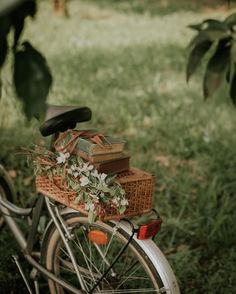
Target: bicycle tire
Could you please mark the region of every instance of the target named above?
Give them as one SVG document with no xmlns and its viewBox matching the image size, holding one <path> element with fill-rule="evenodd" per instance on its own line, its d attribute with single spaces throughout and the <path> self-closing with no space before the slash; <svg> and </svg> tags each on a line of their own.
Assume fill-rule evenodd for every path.
<svg viewBox="0 0 236 294">
<path fill-rule="evenodd" d="M 93 289 L 94 285 L 101 276 L 112 262 L 115 256 L 128 241 L 132 232 L 123 222 L 97 222 L 91 226 L 88 222 L 87 218 L 77 214 L 73 214 L 65 217 L 65 221 L 72 229 L 75 239 L 70 242 L 71 247 L 75 254 L 75 244 L 76 246 L 76 255 L 86 288 L 86 293 L 169 293 L 176 294 L 180 292 L 174 275 L 166 259 L 160 250 L 151 240 L 140 241 L 133 237 L 126 251 L 118 260 L 112 269 L 104 278 L 97 287 Z M 59 233 L 53 224 L 47 233 L 47 237 L 42 247 L 42 262 L 47 269 L 79 289 L 80 289 L 79 283 L 75 279 L 75 273 L 72 273 L 72 265 L 65 250 Z M 95 245 L 87 239 L 87 232 L 92 229 L 97 229 L 102 231 L 109 236 L 109 244 L 98 246 L 102 250 L 102 254 L 98 253 L 97 245 Z M 56 294 L 68 293 L 60 286 L 51 280 L 48 279 L 48 285 L 51 293 Z M 110 245 L 113 240 L 116 247 Z M 135 272 L 135 276 L 130 275 Z M 116 225 L 119 224 L 119 229 Z M 74 240 L 78 243 L 76 245 Z M 131 289 L 127 287 L 134 287 Z"/>
</svg>

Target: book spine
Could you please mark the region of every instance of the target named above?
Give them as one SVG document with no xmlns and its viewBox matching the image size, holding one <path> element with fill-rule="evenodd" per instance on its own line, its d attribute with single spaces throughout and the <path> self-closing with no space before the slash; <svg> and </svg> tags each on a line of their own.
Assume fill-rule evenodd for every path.
<svg viewBox="0 0 236 294">
<path fill-rule="evenodd" d="M 129 169 L 129 157 L 123 157 L 123 158 L 112 161 L 103 162 L 94 164 L 96 168 L 99 172 L 103 172 L 107 174 L 112 174 L 119 173 L 121 172 Z"/>
<path fill-rule="evenodd" d="M 116 159 L 117 159 L 123 156 L 123 154 L 122 152 L 112 153 L 108 153 L 91 156 L 88 153 L 81 150 L 78 150 L 78 155 L 82 158 L 92 163 L 96 163 L 100 162 L 105 161 Z"/>
</svg>

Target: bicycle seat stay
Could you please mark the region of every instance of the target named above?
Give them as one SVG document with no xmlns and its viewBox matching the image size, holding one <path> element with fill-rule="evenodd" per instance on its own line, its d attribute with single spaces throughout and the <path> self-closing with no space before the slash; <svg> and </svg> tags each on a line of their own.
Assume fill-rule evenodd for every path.
<svg viewBox="0 0 236 294">
<path fill-rule="evenodd" d="M 47 104 L 47 109 L 45 121 L 43 123 L 40 127 L 40 131 L 43 136 L 48 136 L 58 132 L 63 132 L 69 129 L 71 129 L 75 128 L 76 124 L 80 122 L 90 121 L 92 115 L 92 111 L 87 107 L 66 106 L 48 105 Z"/>
</svg>

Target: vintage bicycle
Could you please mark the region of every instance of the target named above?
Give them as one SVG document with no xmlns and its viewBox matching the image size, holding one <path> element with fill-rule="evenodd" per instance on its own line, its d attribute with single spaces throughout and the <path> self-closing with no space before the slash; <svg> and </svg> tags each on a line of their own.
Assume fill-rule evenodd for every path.
<svg viewBox="0 0 236 294">
<path fill-rule="evenodd" d="M 12 182 L 4 167 L 0 164 L 0 224 L 6 223 L 12 233 L 20 248 L 19 253 L 28 262 L 32 269 L 29 278 L 21 264 L 17 255 L 13 257 L 29 293 L 40 293 L 40 281 L 45 278 L 50 293 L 162 293 L 175 294 L 180 293 L 176 278 L 166 258 L 153 240 L 160 227 L 160 217 L 153 212 L 149 221 L 138 225 L 134 220 L 125 218 L 118 220 L 88 222 L 88 218 L 76 210 L 69 208 L 41 194 L 36 195 L 31 207 L 23 208 L 16 204 L 16 196 Z M 74 129 L 77 123 L 89 121 L 91 117 L 91 110 L 86 107 L 75 107 L 48 105 L 46 120 L 40 128 L 43 136 L 55 135 L 59 132 L 64 132 L 69 129 Z M 16 217 L 20 217 L 22 221 L 27 223 L 23 230 L 16 220 Z M 92 231 L 99 235 L 93 241 L 88 237 Z M 43 220 L 46 221 L 46 226 L 42 229 Z"/>
</svg>

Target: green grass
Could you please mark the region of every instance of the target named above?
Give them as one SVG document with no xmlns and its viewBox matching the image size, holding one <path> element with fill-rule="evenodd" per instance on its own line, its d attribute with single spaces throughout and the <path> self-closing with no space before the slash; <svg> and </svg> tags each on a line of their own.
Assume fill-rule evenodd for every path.
<svg viewBox="0 0 236 294">
<path fill-rule="evenodd" d="M 236 260 L 235 245 L 236 202 L 235 198 L 236 182 L 236 159 L 235 155 L 236 137 L 235 129 L 236 123 L 235 109 L 230 102 L 225 86 L 209 101 L 203 102 L 201 86 L 202 67 L 188 86 L 185 81 L 186 47 L 193 33 L 185 27 L 206 18 L 218 17 L 223 19 L 227 13 L 219 10 L 206 13 L 204 9 L 196 10 L 180 9 L 174 7 L 171 13 L 142 13 L 133 8 L 121 9 L 118 5 L 129 5 L 124 1 L 99 1 L 99 5 L 94 1 L 71 1 L 69 5 L 71 15 L 70 19 L 61 19 L 52 15 L 52 9 L 47 2 L 42 1 L 36 21 L 27 27 L 24 38 L 29 38 L 46 56 L 53 72 L 54 82 L 48 102 L 59 104 L 88 105 L 93 111 L 93 120 L 80 127 L 96 127 L 106 133 L 122 136 L 126 139 L 132 165 L 150 171 L 156 175 L 155 206 L 163 217 L 164 222 L 163 227 L 156 241 L 172 264 L 180 284 L 182 293 L 236 293 L 236 275 L 235 264 Z M 28 168 L 24 157 L 16 154 L 22 146 L 31 146 L 35 143 L 44 143 L 44 139 L 40 137 L 37 121 L 26 122 L 14 97 L 10 79 L 10 57 L 3 74 L 4 86 L 0 109 L 0 142 L 1 146 L 0 159 L 7 169 L 16 172 L 15 182 L 19 197 L 25 201 L 25 195 L 33 195 L 31 172 Z M 0 289 L 6 289 L 6 293 L 17 293 L 17 285 L 22 283 L 18 275 L 14 275 L 14 268 L 10 262 L 12 252 L 16 246 L 5 229 L 0 244 Z M 141 5 L 145 11 L 151 8 L 142 1 L 129 1 L 130 4 Z"/>
</svg>

